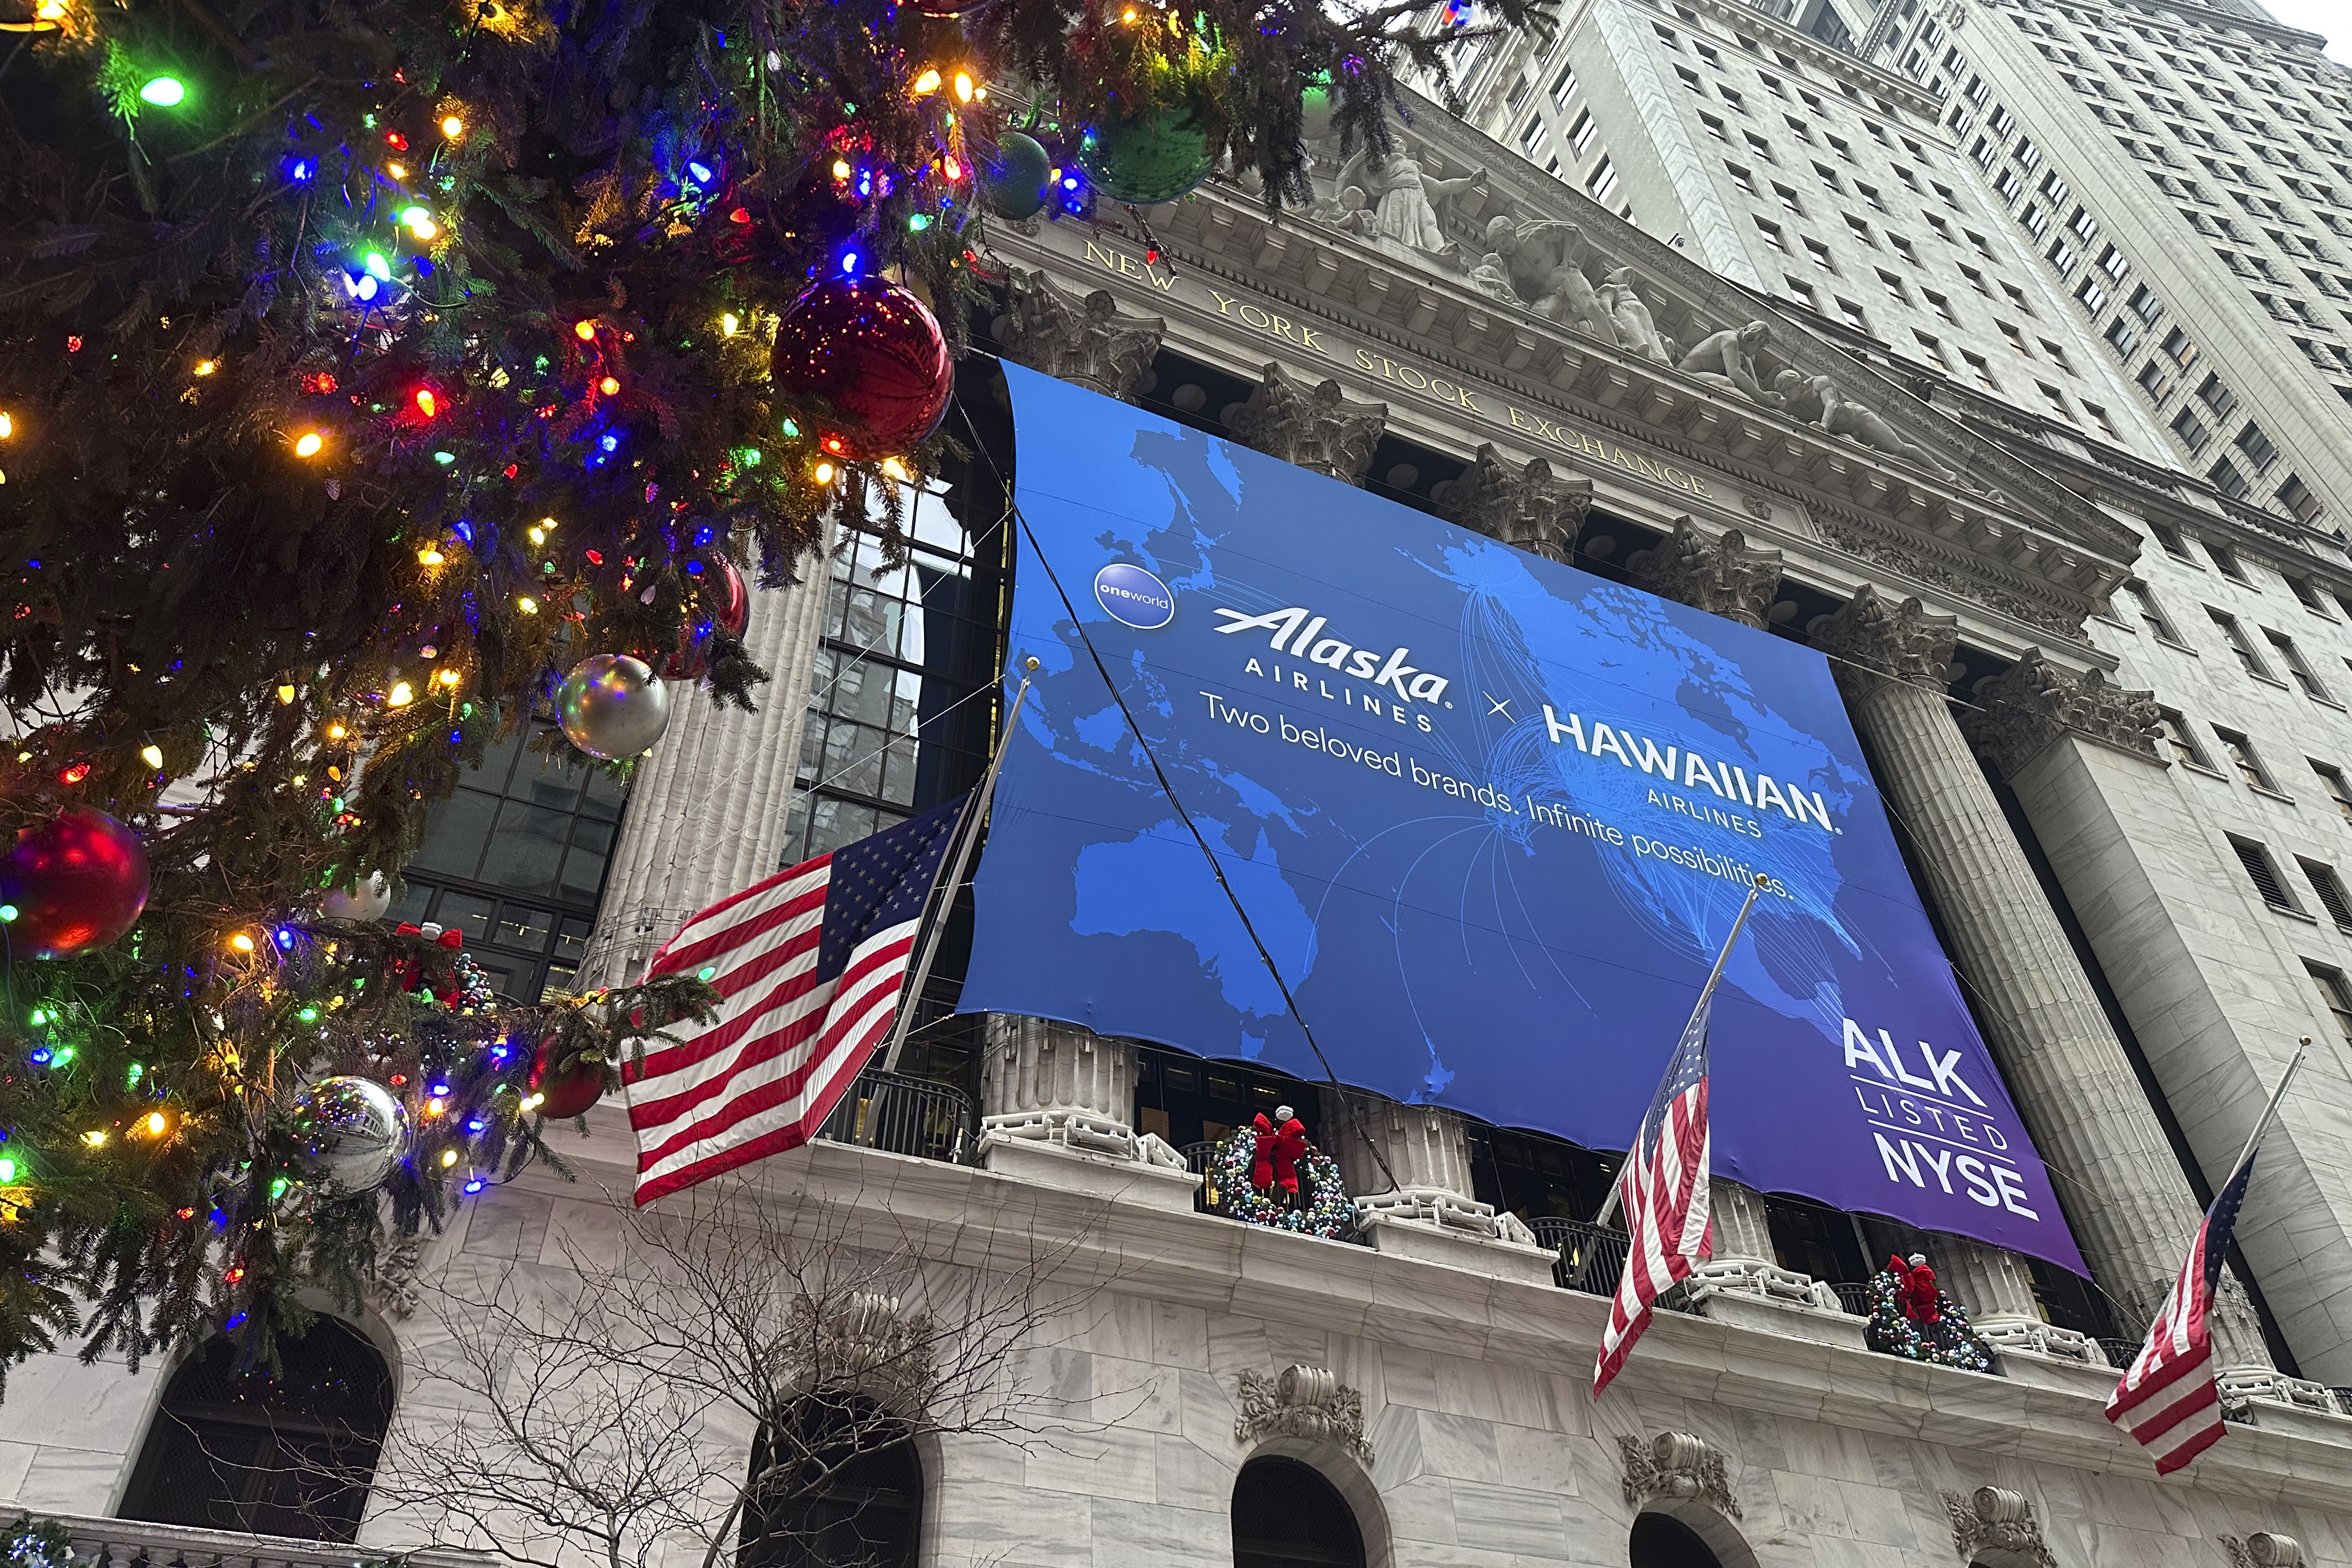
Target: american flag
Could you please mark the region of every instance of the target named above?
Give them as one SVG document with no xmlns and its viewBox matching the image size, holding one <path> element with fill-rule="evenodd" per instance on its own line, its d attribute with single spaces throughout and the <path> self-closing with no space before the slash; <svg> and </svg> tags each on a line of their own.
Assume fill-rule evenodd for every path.
<svg viewBox="0 0 2352 1568">
<path fill-rule="evenodd" d="M 716 1018 L 623 1070 L 641 1156 L 635 1198 L 639 1205 L 768 1155 L 799 1146 L 813 1137 L 891 1027 L 924 909 L 964 803 L 961 799 L 789 868 L 691 917 L 656 957 L 649 973 L 705 973 L 722 995 Z"/>
<path fill-rule="evenodd" d="M 2225 1435 L 2212 1352 L 2210 1314 L 2219 1287 L 2222 1266 L 2250 1178 L 2254 1151 L 2250 1145 L 2234 1173 L 2215 1199 L 2197 1230 L 2182 1270 L 2152 1326 L 2147 1340 L 2106 1402 L 2105 1415 L 2149 1450 L 2159 1475 L 2180 1469 Z"/>
<path fill-rule="evenodd" d="M 1713 992 L 1708 989 L 1675 1050 L 1620 1173 L 1618 1192 L 1630 1238 L 1629 1254 L 1596 1361 L 1593 1394 L 1597 1397 L 1612 1380 L 1650 1321 L 1656 1299 L 1712 1254 L 1709 1205 L 1708 1030 Z"/>
</svg>

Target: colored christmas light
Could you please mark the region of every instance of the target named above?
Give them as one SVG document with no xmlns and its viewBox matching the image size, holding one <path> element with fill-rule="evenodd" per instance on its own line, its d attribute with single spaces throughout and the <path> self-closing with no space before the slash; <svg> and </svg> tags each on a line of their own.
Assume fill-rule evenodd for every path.
<svg viewBox="0 0 2352 1568">
<path fill-rule="evenodd" d="M 139 89 L 139 97 L 148 104 L 166 108 L 178 106 L 184 101 L 188 92 L 183 80 L 163 73 L 148 79 Z"/>
</svg>

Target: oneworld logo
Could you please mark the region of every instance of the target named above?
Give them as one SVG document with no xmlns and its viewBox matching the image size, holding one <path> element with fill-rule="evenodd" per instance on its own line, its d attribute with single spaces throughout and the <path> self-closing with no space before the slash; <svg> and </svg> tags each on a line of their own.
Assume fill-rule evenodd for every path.
<svg viewBox="0 0 2352 1568">
<path fill-rule="evenodd" d="M 1172 594 L 1156 575 L 1142 567 L 1125 563 L 1115 563 L 1102 567 L 1094 579 L 1093 589 L 1098 604 L 1112 618 L 1137 629 L 1158 629 L 1171 624 L 1176 612 Z"/>
</svg>

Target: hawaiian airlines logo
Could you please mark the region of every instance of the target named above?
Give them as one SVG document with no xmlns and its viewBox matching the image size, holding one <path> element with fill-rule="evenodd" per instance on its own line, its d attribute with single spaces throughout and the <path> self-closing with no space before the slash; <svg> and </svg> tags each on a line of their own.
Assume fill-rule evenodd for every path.
<svg viewBox="0 0 2352 1568">
<path fill-rule="evenodd" d="M 1142 567 L 1126 563 L 1115 563 L 1102 567 L 1094 579 L 1093 589 L 1098 605 L 1114 619 L 1137 629 L 1159 629 L 1171 624 L 1176 612 L 1172 594 L 1156 575 Z"/>
<path fill-rule="evenodd" d="M 1400 647 L 1384 656 L 1373 648 L 1358 647 L 1337 637 L 1323 637 L 1328 618 L 1295 605 L 1255 616 L 1221 606 L 1213 612 L 1229 622 L 1215 630 L 1227 635 L 1259 629 L 1271 633 L 1270 645 L 1275 650 L 1394 691 L 1399 701 L 1416 700 L 1443 705 L 1450 679 L 1420 670 L 1408 662 L 1412 650 Z"/>
</svg>

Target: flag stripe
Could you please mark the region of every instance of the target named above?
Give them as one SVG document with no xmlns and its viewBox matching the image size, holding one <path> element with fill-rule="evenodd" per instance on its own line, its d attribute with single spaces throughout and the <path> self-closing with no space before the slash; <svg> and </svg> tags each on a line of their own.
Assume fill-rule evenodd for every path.
<svg viewBox="0 0 2352 1568">
<path fill-rule="evenodd" d="M 623 1072 L 640 1152 L 636 1198 L 640 1205 L 809 1140 L 824 1123 L 891 1028 L 929 893 L 962 804 L 959 800 L 775 875 L 690 917 L 655 958 L 651 974 L 708 971 L 720 999 L 709 1023 L 682 1027 Z"/>
<path fill-rule="evenodd" d="M 1629 1237 L 1628 1255 L 1596 1360 L 1592 1394 L 1597 1397 L 1613 1379 L 1651 1321 L 1657 1299 L 1690 1275 L 1696 1264 L 1711 1255 L 1712 1237 L 1709 1194 L 1711 1136 L 1707 1112 L 1707 1032 L 1710 1004 L 1702 1002 L 1670 1058 L 1657 1092 L 1627 1155 L 1619 1194 Z"/>
</svg>

